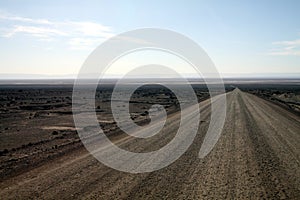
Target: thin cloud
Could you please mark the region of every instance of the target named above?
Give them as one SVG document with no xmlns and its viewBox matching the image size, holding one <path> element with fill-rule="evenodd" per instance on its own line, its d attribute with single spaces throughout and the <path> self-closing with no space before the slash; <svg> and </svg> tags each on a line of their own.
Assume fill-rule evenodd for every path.
<svg viewBox="0 0 300 200">
<path fill-rule="evenodd" d="M 67 36 L 68 34 L 59 30 L 51 28 L 43 27 L 29 26 L 15 25 L 13 29 L 8 33 L 2 36 L 7 37 L 11 37 L 15 35 L 15 34 L 22 33 L 30 35 L 35 37 L 42 38 L 49 38 L 53 36 Z"/>
<path fill-rule="evenodd" d="M 43 42 L 57 42 L 58 40 L 62 41 L 66 44 L 68 49 L 77 50 L 90 50 L 94 48 L 106 39 L 107 39 L 115 35 L 111 27 L 100 24 L 95 22 L 87 21 L 53 21 L 46 19 L 35 19 L 26 17 L 22 17 L 0 12 L 0 22 L 2 21 L 6 22 L 0 25 L 0 36 L 8 38 L 12 38 L 18 35 L 25 35 L 34 38 L 38 41 Z M 154 45 L 149 42 L 139 38 L 135 38 L 118 36 L 116 39 L 146 45 Z"/>
<path fill-rule="evenodd" d="M 269 52 L 268 55 L 277 56 L 287 56 L 291 55 L 296 56 L 300 56 L 300 51 L 272 51 L 274 52 Z"/>
<path fill-rule="evenodd" d="M 70 29 L 87 36 L 102 37 L 109 37 L 113 36 L 111 28 L 107 26 L 104 26 L 100 24 L 92 22 L 76 22 L 68 21 L 70 22 L 66 22 L 60 23 L 60 25 L 65 26 Z"/>
<path fill-rule="evenodd" d="M 45 19 L 34 19 L 23 17 L 16 16 L 9 14 L 1 12 L 0 15 L 0 20 L 5 20 L 21 22 L 37 24 L 52 24 L 51 22 Z"/>
<path fill-rule="evenodd" d="M 281 41 L 277 41 L 272 43 L 272 45 L 275 47 L 269 51 L 271 52 L 266 53 L 269 55 L 276 56 L 291 56 L 289 55 L 296 56 L 300 56 L 300 39 L 295 39 L 297 40 Z"/>
<path fill-rule="evenodd" d="M 0 13 L 0 22 L 3 21 L 7 23 L 2 23 L 0 28 L 2 37 L 11 38 L 17 35 L 23 35 L 30 36 L 37 39 L 39 41 L 45 41 L 50 42 L 62 38 L 71 49 L 88 49 L 93 47 L 99 44 L 99 41 L 102 41 L 114 35 L 113 31 L 110 26 L 105 26 L 101 24 L 93 22 L 87 21 L 53 21 L 45 19 L 36 19 L 24 17 L 16 16 L 10 14 L 4 13 Z"/>
<path fill-rule="evenodd" d="M 296 39 L 298 40 L 285 41 L 281 41 L 273 42 L 274 45 L 278 45 L 291 46 L 296 46 L 296 45 L 300 46 L 300 39 Z"/>
</svg>

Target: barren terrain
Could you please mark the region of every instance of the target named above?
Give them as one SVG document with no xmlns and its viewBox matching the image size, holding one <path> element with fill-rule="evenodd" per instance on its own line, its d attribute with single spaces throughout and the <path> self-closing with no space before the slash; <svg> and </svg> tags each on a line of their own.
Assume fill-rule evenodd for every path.
<svg viewBox="0 0 300 200">
<path fill-rule="evenodd" d="M 38 102 L 34 103 L 35 109 L 26 104 L 19 110 L 8 109 L 13 113 L 2 111 L 1 116 L 1 164 L 0 173 L 1 177 L 0 190 L 0 199 L 150 199 L 270 199 L 300 199 L 300 117 L 286 109 L 280 106 L 251 94 L 236 89 L 227 93 L 227 115 L 225 124 L 221 137 L 215 147 L 205 159 L 198 159 L 198 154 L 210 120 L 210 99 L 205 100 L 205 95 L 199 104 L 201 111 L 201 119 L 197 136 L 187 152 L 171 165 L 155 172 L 139 174 L 131 174 L 118 171 L 103 165 L 90 155 L 82 146 L 74 128 L 70 112 L 64 109 L 71 100 L 65 97 L 61 99 L 57 94 L 51 99 L 57 103 L 49 102 L 52 107 L 45 107 L 48 103 L 42 102 L 43 109 L 38 108 Z M 134 151 L 151 151 L 159 148 L 171 140 L 176 133 L 180 117 L 180 113 L 173 102 L 161 95 L 160 100 L 164 98 L 168 107 L 169 116 L 162 133 L 148 140 L 137 140 L 119 133 L 113 122 L 109 125 L 111 118 L 109 114 L 102 116 L 107 119 L 102 125 L 109 132 L 113 133 L 111 139 L 122 148 Z M 147 115 L 136 114 L 134 119 L 142 124 L 147 122 Z M 145 102 L 142 107 L 136 106 L 136 113 L 144 113 L 147 107 Z M 97 113 L 105 112 L 105 108 L 99 107 Z M 27 108 L 31 112 L 23 112 Z M 19 122 L 23 123 L 21 128 Z"/>
</svg>

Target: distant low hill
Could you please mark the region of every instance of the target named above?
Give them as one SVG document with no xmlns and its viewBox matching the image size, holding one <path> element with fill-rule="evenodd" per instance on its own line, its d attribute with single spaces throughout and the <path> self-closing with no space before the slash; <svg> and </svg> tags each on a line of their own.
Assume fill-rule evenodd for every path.
<svg viewBox="0 0 300 200">
<path fill-rule="evenodd" d="M 239 78 L 260 79 L 274 79 L 272 78 L 279 79 L 300 79 L 300 73 L 246 73 L 242 74 L 232 73 L 225 73 L 220 75 L 223 78 Z M 34 74 L 1 74 L 0 72 L 0 80 L 33 80 L 58 79 L 74 79 L 78 76 L 76 74 L 56 75 Z M 149 75 L 141 76 L 132 76 L 128 78 L 132 78 L 135 79 L 142 78 L 173 78 L 167 76 L 165 77 L 153 74 Z M 194 74 L 182 74 L 183 77 L 190 78 L 196 78 L 200 76 L 198 76 Z M 120 75 L 107 75 L 106 78 L 113 79 L 117 79 L 121 77 Z M 87 79 L 89 77 L 93 77 L 93 75 L 86 75 Z"/>
</svg>

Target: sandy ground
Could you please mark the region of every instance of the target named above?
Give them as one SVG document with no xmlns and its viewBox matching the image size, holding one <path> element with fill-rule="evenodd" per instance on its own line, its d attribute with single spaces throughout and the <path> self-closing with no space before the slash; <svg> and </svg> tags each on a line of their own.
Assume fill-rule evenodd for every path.
<svg viewBox="0 0 300 200">
<path fill-rule="evenodd" d="M 0 199 L 145 199 L 261 199 L 265 198 L 272 199 L 300 199 L 300 117 L 272 103 L 237 89 L 227 94 L 227 116 L 222 135 L 217 144 L 210 154 L 203 159 L 198 159 L 198 153 L 209 124 L 210 114 L 209 101 L 200 102 L 201 118 L 198 134 L 187 152 L 171 165 L 158 171 L 140 174 L 131 174 L 117 171 L 101 164 L 83 148 L 79 147 L 38 167 L 4 180 L 0 184 Z M 160 147 L 172 139 L 176 130 L 176 123 L 180 118 L 180 114 L 173 114 L 165 126 L 163 134 L 150 140 L 119 139 L 115 142 L 122 147 L 132 150 L 150 151 Z"/>
</svg>

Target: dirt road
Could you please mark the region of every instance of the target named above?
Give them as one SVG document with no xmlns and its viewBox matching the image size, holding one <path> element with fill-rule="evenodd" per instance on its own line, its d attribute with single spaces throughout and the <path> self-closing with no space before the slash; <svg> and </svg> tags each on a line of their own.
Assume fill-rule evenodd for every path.
<svg viewBox="0 0 300 200">
<path fill-rule="evenodd" d="M 200 102 L 201 118 L 198 134 L 187 152 L 171 165 L 158 171 L 140 174 L 131 174 L 117 171 L 101 164 L 82 148 L 15 177 L 0 182 L 0 199 L 117 199 L 235 199 L 259 199 L 263 198 L 278 199 L 300 199 L 300 117 L 295 115 L 280 107 L 253 95 L 242 92 L 237 89 L 227 94 L 227 115 L 225 125 L 221 137 L 215 147 L 209 155 L 203 159 L 198 158 L 199 151 L 209 124 L 210 114 L 209 101 Z M 163 134 L 150 140 L 143 140 L 125 139 L 115 142 L 123 148 L 141 151 L 149 151 L 157 149 L 171 140 L 177 130 L 180 114 L 174 114 L 165 126 Z"/>
</svg>

